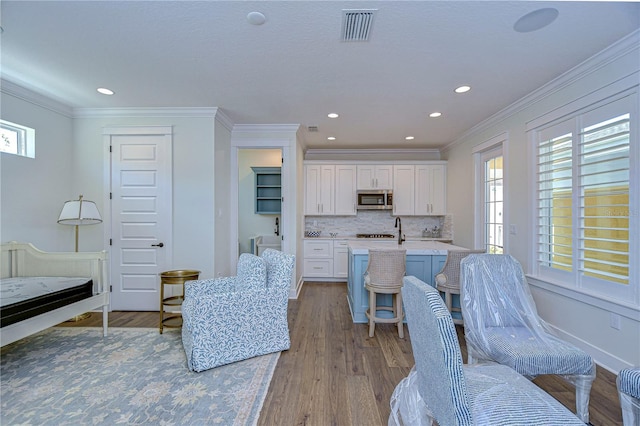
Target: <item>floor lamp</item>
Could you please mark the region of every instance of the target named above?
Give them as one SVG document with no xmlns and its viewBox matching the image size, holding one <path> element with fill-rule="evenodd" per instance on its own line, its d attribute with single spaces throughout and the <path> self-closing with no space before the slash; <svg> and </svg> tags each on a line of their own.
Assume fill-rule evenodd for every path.
<svg viewBox="0 0 640 426">
<path fill-rule="evenodd" d="M 95 203 L 91 201 L 84 200 L 82 195 L 79 195 L 79 200 L 74 200 L 66 201 L 58 219 L 58 223 L 66 225 L 75 225 L 75 251 L 78 252 L 78 238 L 79 226 L 97 224 L 103 222 Z"/>
<path fill-rule="evenodd" d="M 66 201 L 59 216 L 58 220 L 58 224 L 71 225 L 75 226 L 75 252 L 78 252 L 78 242 L 79 226 L 98 224 L 102 222 L 99 212 L 95 203 L 91 201 L 84 200 L 82 195 L 79 195 L 79 200 L 74 200 Z M 78 321 L 89 317 L 90 313 L 88 312 L 83 314 L 76 316 L 68 321 Z"/>
</svg>

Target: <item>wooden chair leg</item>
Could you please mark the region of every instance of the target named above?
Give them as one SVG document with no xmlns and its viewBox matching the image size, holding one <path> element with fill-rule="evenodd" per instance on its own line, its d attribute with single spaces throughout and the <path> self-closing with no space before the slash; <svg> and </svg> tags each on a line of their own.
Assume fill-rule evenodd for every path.
<svg viewBox="0 0 640 426">
<path fill-rule="evenodd" d="M 396 315 L 398 318 L 398 330 L 399 338 L 404 338 L 403 327 L 403 314 L 402 295 L 401 293 L 397 293 L 395 298 L 396 302 Z"/>
<path fill-rule="evenodd" d="M 369 320 L 369 337 L 374 337 L 375 327 L 376 305 L 376 297 L 375 292 L 370 290 L 369 293 L 369 313 L 370 311 Z"/>
</svg>

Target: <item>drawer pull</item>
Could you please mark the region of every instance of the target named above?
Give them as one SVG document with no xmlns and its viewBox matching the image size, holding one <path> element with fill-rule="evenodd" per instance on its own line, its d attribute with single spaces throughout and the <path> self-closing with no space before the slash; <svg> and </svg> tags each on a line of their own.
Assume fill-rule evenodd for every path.
<svg viewBox="0 0 640 426">
<path fill-rule="evenodd" d="M 313 269 L 324 269 L 321 267 L 313 267 Z"/>
</svg>

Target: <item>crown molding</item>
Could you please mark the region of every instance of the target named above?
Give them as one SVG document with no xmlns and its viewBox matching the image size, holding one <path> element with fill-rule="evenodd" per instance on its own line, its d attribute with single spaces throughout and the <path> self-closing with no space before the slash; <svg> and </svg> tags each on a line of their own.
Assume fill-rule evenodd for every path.
<svg viewBox="0 0 640 426">
<path fill-rule="evenodd" d="M 296 133 L 301 125 L 297 124 L 234 124 L 233 127 L 233 132 L 253 133 L 274 132 L 291 132 Z"/>
<path fill-rule="evenodd" d="M 312 155 L 363 155 L 387 155 L 400 152 L 404 154 L 414 154 L 418 155 L 423 154 L 439 154 L 439 149 L 387 149 L 316 149 L 307 149 L 305 153 Z"/>
<path fill-rule="evenodd" d="M 409 160 L 414 161 L 437 161 L 441 159 L 440 149 L 348 149 L 315 149 L 311 148 L 304 152 L 304 160 L 333 161 L 335 160 L 356 161 L 362 160 L 370 163 Z"/>
<path fill-rule="evenodd" d="M 222 126 L 230 132 L 232 132 L 233 128 L 233 124 L 234 125 L 232 121 L 219 107 L 215 116 L 216 122 L 220 123 Z"/>
<path fill-rule="evenodd" d="M 73 108 L 63 103 L 41 94 L 4 78 L 0 78 L 0 92 L 14 97 L 57 113 L 69 118 L 73 118 Z"/>
<path fill-rule="evenodd" d="M 218 111 L 218 107 L 159 107 L 145 108 L 130 107 L 126 108 L 73 108 L 73 118 L 115 117 L 205 117 L 209 118 L 216 117 Z"/>
<path fill-rule="evenodd" d="M 475 134 L 483 131 L 528 108 L 533 105 L 593 73 L 624 56 L 640 49 L 640 30 L 636 30 L 618 41 L 537 89 L 493 115 L 472 127 L 455 140 L 441 148 L 441 152 L 446 152 Z"/>
</svg>

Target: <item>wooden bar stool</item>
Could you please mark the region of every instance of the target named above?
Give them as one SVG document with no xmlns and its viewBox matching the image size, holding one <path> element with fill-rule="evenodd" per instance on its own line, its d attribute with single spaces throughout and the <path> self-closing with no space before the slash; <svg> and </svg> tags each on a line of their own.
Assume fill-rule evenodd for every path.
<svg viewBox="0 0 640 426">
<path fill-rule="evenodd" d="M 458 296 L 458 306 L 454 306 L 453 301 L 453 295 L 460 295 L 460 263 L 462 259 L 471 254 L 480 254 L 485 253 L 485 250 L 451 250 L 447 252 L 447 257 L 444 265 L 441 271 L 436 274 L 435 278 L 437 290 L 444 294 L 445 305 L 451 314 L 454 324 L 463 325 L 462 307 Z"/>
<path fill-rule="evenodd" d="M 181 313 L 174 311 L 165 316 L 165 306 L 171 308 L 181 307 L 184 297 L 184 284 L 186 281 L 197 280 L 201 271 L 195 270 L 172 270 L 160 273 L 161 282 L 160 283 L 160 314 L 159 331 L 162 335 L 164 327 L 182 327 L 182 317 Z M 164 293 L 165 289 L 165 285 L 179 285 L 182 293 L 165 297 Z"/>
<path fill-rule="evenodd" d="M 385 250 L 370 249 L 369 254 L 367 270 L 364 275 L 365 288 L 369 291 L 369 307 L 366 312 L 367 319 L 369 317 L 369 337 L 374 337 L 375 323 L 397 323 L 399 337 L 404 338 L 403 327 L 403 323 L 404 315 L 403 311 L 401 290 L 403 285 L 403 279 L 406 269 L 406 250 L 399 249 Z M 392 306 L 382 305 L 377 304 L 377 294 L 390 294 L 392 298 Z M 378 316 L 378 311 L 389 311 L 393 313 L 393 317 L 383 316 Z"/>
</svg>

